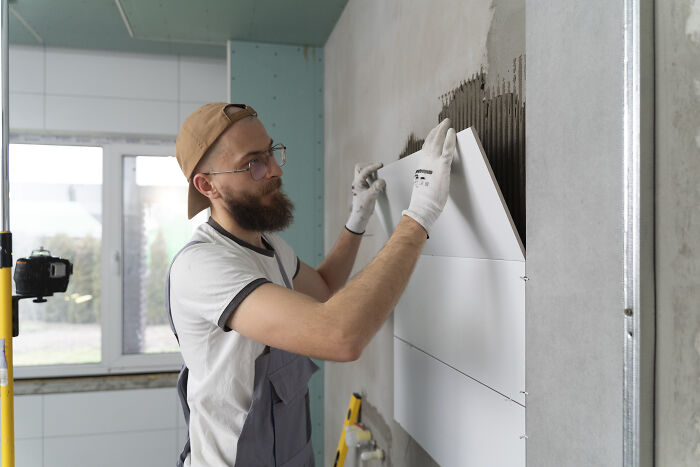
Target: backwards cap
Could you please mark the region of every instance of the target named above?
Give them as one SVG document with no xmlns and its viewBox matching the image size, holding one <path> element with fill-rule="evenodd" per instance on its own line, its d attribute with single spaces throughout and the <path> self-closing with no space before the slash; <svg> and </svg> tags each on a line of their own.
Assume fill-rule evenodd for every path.
<svg viewBox="0 0 700 467">
<path fill-rule="evenodd" d="M 209 206 L 209 199 L 198 191 L 193 185 L 192 180 L 193 173 L 197 165 L 223 132 L 236 122 L 248 116 L 256 117 L 257 113 L 252 107 L 241 104 L 219 103 L 208 103 L 195 110 L 183 123 L 176 140 L 176 157 L 182 171 L 189 182 L 188 203 L 188 219 L 192 218 L 198 213 Z"/>
</svg>

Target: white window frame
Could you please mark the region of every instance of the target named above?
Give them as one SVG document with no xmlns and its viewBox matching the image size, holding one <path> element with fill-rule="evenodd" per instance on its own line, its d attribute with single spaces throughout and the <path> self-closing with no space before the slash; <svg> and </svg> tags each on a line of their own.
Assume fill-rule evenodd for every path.
<svg viewBox="0 0 700 467">
<path fill-rule="evenodd" d="M 39 365 L 14 367 L 14 379 L 65 377 L 70 376 L 96 376 L 112 374 L 123 374 L 169 372 L 177 371 L 181 368 L 183 361 L 180 353 L 140 354 L 126 355 L 122 353 L 123 347 L 122 259 L 124 255 L 123 234 L 123 157 L 141 156 L 174 157 L 174 143 L 163 141 L 151 143 L 134 143 L 112 142 L 108 139 L 78 137 L 72 138 L 59 138 L 30 136 L 26 138 L 13 135 L 12 144 L 37 144 L 83 146 L 98 146 L 103 148 L 103 152 L 101 270 L 102 276 L 101 287 L 101 363 Z M 23 306 L 20 301 L 20 315 Z M 22 335 L 21 325 L 19 339 Z"/>
</svg>

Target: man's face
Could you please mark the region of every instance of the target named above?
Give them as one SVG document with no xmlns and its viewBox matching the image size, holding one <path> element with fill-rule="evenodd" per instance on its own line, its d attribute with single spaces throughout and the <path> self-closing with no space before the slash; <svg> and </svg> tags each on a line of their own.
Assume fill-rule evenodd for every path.
<svg viewBox="0 0 700 467">
<path fill-rule="evenodd" d="M 210 179 L 221 195 L 220 202 L 239 225 L 246 230 L 261 232 L 282 230 L 290 224 L 293 218 L 293 203 L 280 191 L 282 183 L 281 179 L 282 171 L 272 157 L 268 157 L 267 152 L 273 144 L 262 123 L 257 118 L 246 118 L 237 122 L 222 134 L 216 157 L 213 163 L 216 171 L 247 169 L 252 160 L 268 161 L 268 169 L 265 177 L 260 180 L 253 180 L 249 172 L 210 175 Z"/>
</svg>

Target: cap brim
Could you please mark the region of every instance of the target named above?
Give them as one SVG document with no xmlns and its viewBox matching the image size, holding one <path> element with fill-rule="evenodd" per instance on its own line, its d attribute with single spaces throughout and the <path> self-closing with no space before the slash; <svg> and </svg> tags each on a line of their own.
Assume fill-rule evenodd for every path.
<svg viewBox="0 0 700 467">
<path fill-rule="evenodd" d="M 192 219 L 196 215 L 203 210 L 210 207 L 210 202 L 208 198 L 202 194 L 196 189 L 190 180 L 189 186 L 188 197 L 188 219 Z"/>
</svg>

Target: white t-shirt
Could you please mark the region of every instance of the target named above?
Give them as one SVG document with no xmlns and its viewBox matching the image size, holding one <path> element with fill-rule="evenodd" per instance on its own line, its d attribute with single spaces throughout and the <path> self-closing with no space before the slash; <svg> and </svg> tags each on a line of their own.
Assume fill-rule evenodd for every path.
<svg viewBox="0 0 700 467">
<path fill-rule="evenodd" d="M 191 452 L 186 465 L 215 467 L 234 465 L 238 439 L 243 427 L 252 399 L 256 358 L 264 351 L 265 345 L 248 338 L 228 328 L 226 323 L 242 300 L 260 285 L 271 282 L 285 287 L 285 283 L 275 255 L 280 259 L 290 283 L 298 272 L 299 261 L 291 247 L 279 235 L 267 233 L 263 236 L 270 249 L 261 249 L 233 236 L 211 219 L 198 227 L 190 240 L 205 242 L 190 246 L 180 253 L 173 264 L 170 275 L 170 296 L 172 319 L 179 338 L 180 348 L 185 363 L 189 370 L 187 396 L 190 412 L 189 432 Z"/>
</svg>

